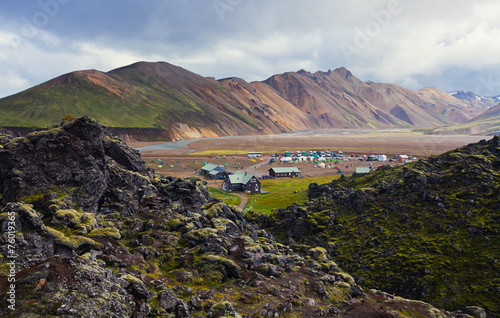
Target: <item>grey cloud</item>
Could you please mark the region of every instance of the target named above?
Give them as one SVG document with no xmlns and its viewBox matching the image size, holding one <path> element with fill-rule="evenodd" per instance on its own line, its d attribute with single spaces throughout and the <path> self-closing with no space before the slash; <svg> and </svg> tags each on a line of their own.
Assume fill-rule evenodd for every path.
<svg viewBox="0 0 500 318">
<path fill-rule="evenodd" d="M 0 67 L 5 80 L 7 74 L 13 74 L 11 89 L 28 82 L 28 87 L 58 75 L 61 70 L 69 71 L 86 68 L 97 68 L 105 71 L 135 60 L 164 60 L 205 76 L 221 77 L 236 76 L 249 81 L 265 79 L 273 74 L 305 68 L 311 72 L 345 66 L 362 80 L 384 81 L 415 86 L 435 86 L 446 91 L 455 86 L 476 88 L 480 76 L 489 77 L 488 69 L 498 70 L 500 22 L 491 12 L 498 12 L 499 6 L 494 0 L 474 2 L 464 0 L 424 1 L 403 0 L 343 1 L 320 0 L 305 2 L 301 0 L 211 0 L 199 1 L 159 0 L 140 2 L 132 0 L 112 1 L 41 0 L 45 5 L 58 3 L 57 13 L 51 15 L 36 1 L 8 1 L 0 6 L 0 15 L 6 22 L 0 28 L 0 32 L 17 35 L 20 40 L 15 49 L 0 41 Z M 35 36 L 22 36 L 27 22 L 45 13 L 49 17 Z M 500 94 L 500 86 L 487 89 L 493 94 Z M 15 93 L 5 88 L 0 94 Z"/>
</svg>

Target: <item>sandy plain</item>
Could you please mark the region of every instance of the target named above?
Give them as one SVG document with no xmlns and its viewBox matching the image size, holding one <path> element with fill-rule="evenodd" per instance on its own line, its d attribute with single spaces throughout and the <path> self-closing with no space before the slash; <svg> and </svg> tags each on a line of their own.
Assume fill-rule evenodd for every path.
<svg viewBox="0 0 500 318">
<path fill-rule="evenodd" d="M 445 135 L 426 135 L 406 130 L 338 130 L 312 130 L 274 135 L 242 136 L 196 139 L 166 143 L 162 142 L 128 142 L 128 145 L 139 150 L 146 163 L 157 172 L 166 176 L 186 177 L 195 175 L 203 165 L 204 161 L 221 165 L 228 171 L 246 171 L 259 177 L 268 174 L 268 168 L 281 166 L 277 162 L 272 165 L 268 164 L 272 153 L 283 155 L 287 151 L 307 151 L 311 150 L 336 152 L 343 151 L 345 157 L 351 157 L 352 161 L 346 160 L 339 163 L 326 163 L 327 167 L 332 164 L 332 168 L 316 168 L 312 163 L 287 163 L 286 166 L 298 166 L 304 176 L 337 175 L 337 170 L 333 167 L 340 167 L 345 174 L 353 173 L 357 167 L 379 166 L 383 164 L 398 165 L 402 163 L 394 162 L 372 162 L 362 161 L 350 155 L 385 155 L 389 158 L 399 154 L 404 154 L 421 159 L 442 153 L 484 139 L 491 139 L 491 136 Z M 252 162 L 247 156 L 247 152 L 260 152 L 264 154 L 261 161 Z M 214 186 L 213 181 L 208 184 Z"/>
</svg>

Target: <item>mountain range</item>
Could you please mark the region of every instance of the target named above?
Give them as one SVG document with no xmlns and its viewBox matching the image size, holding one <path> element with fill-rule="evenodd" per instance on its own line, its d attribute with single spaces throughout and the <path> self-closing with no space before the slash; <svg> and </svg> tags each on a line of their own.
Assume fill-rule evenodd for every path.
<svg viewBox="0 0 500 318">
<path fill-rule="evenodd" d="M 449 93 L 449 94 L 458 99 L 465 101 L 467 101 L 473 104 L 483 105 L 490 106 L 494 106 L 500 103 L 500 95 L 498 96 L 494 96 L 488 97 L 482 96 L 470 91 L 457 91 Z"/>
<path fill-rule="evenodd" d="M 449 125 L 423 130 L 427 133 L 434 134 L 465 134 L 488 135 L 493 135 L 500 134 L 500 104 L 490 108 L 486 111 L 478 116 L 467 122 L 463 123 L 457 123 Z"/>
<path fill-rule="evenodd" d="M 50 127 L 60 124 L 54 120 L 68 114 L 76 116 L 87 115 L 110 127 L 119 128 L 135 139 L 147 140 L 158 137 L 167 140 L 236 135 L 269 134 L 303 129 L 344 128 L 403 128 L 432 127 L 466 122 L 482 114 L 490 106 L 456 98 L 435 88 L 429 87 L 414 91 L 397 85 L 361 81 L 345 68 L 311 73 L 304 70 L 274 75 L 264 81 L 250 83 L 235 77 L 217 80 L 201 76 L 177 66 L 164 62 L 140 62 L 106 72 L 87 70 L 68 73 L 16 94 L 0 99 L 0 126 L 11 127 Z M 152 137 L 143 133 L 148 130 L 156 131 Z"/>
</svg>

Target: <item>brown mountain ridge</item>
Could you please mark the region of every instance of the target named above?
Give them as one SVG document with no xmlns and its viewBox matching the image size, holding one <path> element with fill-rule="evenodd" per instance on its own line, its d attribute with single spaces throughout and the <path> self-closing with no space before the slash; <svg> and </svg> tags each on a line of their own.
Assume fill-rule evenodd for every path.
<svg viewBox="0 0 500 318">
<path fill-rule="evenodd" d="M 479 106 L 475 107 L 434 88 L 427 88 L 415 91 L 393 84 L 385 84 L 361 81 L 345 68 L 313 73 L 303 70 L 274 75 L 264 81 L 250 83 L 235 77 L 218 80 L 201 76 L 180 67 L 164 62 L 139 62 L 107 72 L 93 70 L 77 71 L 63 75 L 19 93 L 0 99 L 0 126 L 13 127 L 47 127 L 57 125 L 60 118 L 69 113 L 75 116 L 88 116 L 117 129 L 135 139 L 151 139 L 152 130 L 163 139 L 184 139 L 205 137 L 278 133 L 304 129 L 353 128 L 409 128 L 434 126 L 465 122 L 479 115 L 483 110 Z M 150 132 L 146 135 L 142 134 L 145 130 Z"/>
</svg>

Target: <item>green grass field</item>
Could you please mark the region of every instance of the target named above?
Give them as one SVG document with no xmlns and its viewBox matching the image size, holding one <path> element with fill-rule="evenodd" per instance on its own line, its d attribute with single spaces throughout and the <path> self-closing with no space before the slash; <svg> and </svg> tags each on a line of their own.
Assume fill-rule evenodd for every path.
<svg viewBox="0 0 500 318">
<path fill-rule="evenodd" d="M 260 194 L 248 195 L 248 202 L 244 210 L 246 212 L 251 210 L 269 214 L 274 208 L 285 208 L 295 203 L 302 203 L 308 200 L 307 190 L 310 183 L 315 183 L 322 184 L 330 182 L 334 179 L 340 178 L 338 176 L 323 176 L 319 177 L 314 177 L 286 179 L 277 179 L 261 180 L 262 189 L 271 193 L 265 194 Z"/>
<path fill-rule="evenodd" d="M 233 205 L 238 206 L 241 202 L 241 198 L 238 196 L 233 194 L 229 194 L 221 191 L 215 188 L 213 188 L 209 187 L 208 190 L 211 196 L 212 196 L 225 202 L 229 205 Z"/>
</svg>

